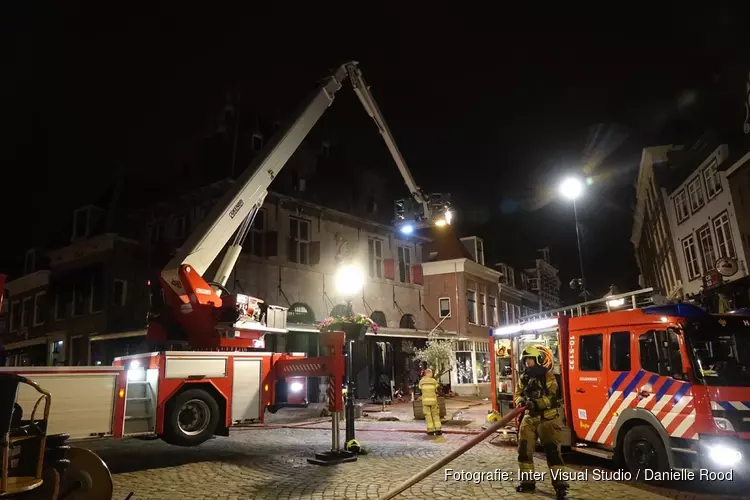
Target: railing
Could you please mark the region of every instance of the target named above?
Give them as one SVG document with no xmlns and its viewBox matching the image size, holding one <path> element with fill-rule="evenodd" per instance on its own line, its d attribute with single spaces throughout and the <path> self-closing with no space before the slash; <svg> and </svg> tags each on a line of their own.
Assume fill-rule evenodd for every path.
<svg viewBox="0 0 750 500">
<path fill-rule="evenodd" d="M 646 288 L 638 290 L 589 301 L 529 315 L 521 318 L 522 322 L 532 321 L 547 318 L 559 316 L 566 316 L 575 317 L 616 311 L 630 309 L 642 308 L 654 304 L 654 300 L 653 296 L 654 292 L 653 288 Z"/>
</svg>

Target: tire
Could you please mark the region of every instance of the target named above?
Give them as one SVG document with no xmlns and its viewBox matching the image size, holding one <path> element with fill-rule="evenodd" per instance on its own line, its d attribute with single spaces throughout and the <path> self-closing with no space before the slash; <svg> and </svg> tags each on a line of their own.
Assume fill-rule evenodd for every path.
<svg viewBox="0 0 750 500">
<path fill-rule="evenodd" d="M 167 405 L 164 424 L 164 433 L 161 437 L 166 442 L 173 445 L 190 447 L 198 445 L 212 438 L 219 422 L 220 414 L 219 406 L 213 397 L 203 389 L 189 389 L 175 396 Z"/>
<path fill-rule="evenodd" d="M 650 469 L 661 472 L 669 470 L 669 461 L 667 453 L 661 438 L 657 432 L 652 427 L 644 425 L 639 425 L 629 430 L 625 436 L 623 442 L 623 458 L 626 465 L 630 472 L 635 475 L 638 470 Z"/>
</svg>

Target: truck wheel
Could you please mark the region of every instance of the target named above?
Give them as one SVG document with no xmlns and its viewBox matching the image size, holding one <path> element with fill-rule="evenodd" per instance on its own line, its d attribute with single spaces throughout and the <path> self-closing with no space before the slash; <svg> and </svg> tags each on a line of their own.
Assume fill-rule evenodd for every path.
<svg viewBox="0 0 750 500">
<path fill-rule="evenodd" d="M 190 389 L 179 394 L 168 404 L 165 416 L 163 440 L 171 444 L 181 446 L 195 446 L 204 442 L 212 437 L 218 424 L 220 415 L 218 404 L 209 393 L 202 389 Z"/>
<path fill-rule="evenodd" d="M 660 437 L 654 429 L 645 425 L 639 425 L 629 430 L 625 436 L 623 442 L 623 453 L 625 462 L 630 472 L 634 474 L 639 470 L 650 469 L 654 471 L 667 471 L 669 467 L 668 455 Z"/>
</svg>

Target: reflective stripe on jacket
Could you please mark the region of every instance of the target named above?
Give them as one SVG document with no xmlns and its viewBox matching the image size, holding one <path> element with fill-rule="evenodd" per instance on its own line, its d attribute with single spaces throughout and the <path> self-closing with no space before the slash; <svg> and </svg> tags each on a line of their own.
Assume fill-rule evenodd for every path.
<svg viewBox="0 0 750 500">
<path fill-rule="evenodd" d="M 437 396 L 438 382 L 434 378 L 428 377 L 423 377 L 419 382 L 419 388 L 422 393 L 422 401 L 423 405 L 432 405 L 437 404 Z"/>
</svg>

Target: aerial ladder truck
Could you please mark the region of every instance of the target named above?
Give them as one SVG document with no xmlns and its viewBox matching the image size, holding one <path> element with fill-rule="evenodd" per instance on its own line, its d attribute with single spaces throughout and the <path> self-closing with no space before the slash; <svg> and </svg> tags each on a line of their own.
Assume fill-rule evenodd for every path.
<svg viewBox="0 0 750 500">
<path fill-rule="evenodd" d="M 228 435 L 229 427 L 242 422 L 262 422 L 265 410 L 276 408 L 276 382 L 293 377 L 328 377 L 330 410 L 335 414 L 341 414 L 345 340 L 343 332 L 321 332 L 321 344 L 327 354 L 311 359 L 300 353 L 285 354 L 262 352 L 264 335 L 286 332 L 286 309 L 243 294 L 232 294 L 225 285 L 240 255 L 242 245 L 274 179 L 330 105 L 348 77 L 367 114 L 373 119 L 411 193 L 415 210 L 401 210 L 396 219 L 405 233 L 417 227 L 443 226 L 451 222 L 450 201 L 442 195 L 427 195 L 415 182 L 356 62 L 345 63 L 324 79 L 289 122 L 282 127 L 191 234 L 162 271 L 160 278 L 164 299 L 149 315 L 147 338 L 150 343 L 163 346 L 182 342 L 188 350 L 159 349 L 153 352 L 116 358 L 112 366 L 0 368 L 0 372 L 16 373 L 34 380 L 51 392 L 56 402 L 50 413 L 50 432 L 64 432 L 72 438 L 146 436 L 157 436 L 171 444 L 194 447 L 215 435 Z M 211 280 L 203 277 L 227 243 L 232 242 Z M 18 403 L 25 408 L 35 401 L 30 393 L 19 392 Z"/>
</svg>

